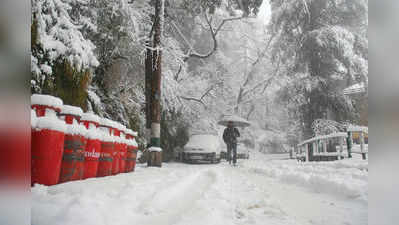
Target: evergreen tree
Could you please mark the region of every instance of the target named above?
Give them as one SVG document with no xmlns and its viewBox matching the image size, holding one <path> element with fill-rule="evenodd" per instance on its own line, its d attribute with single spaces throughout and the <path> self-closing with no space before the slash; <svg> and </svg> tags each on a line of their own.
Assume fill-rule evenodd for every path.
<svg viewBox="0 0 399 225">
<path fill-rule="evenodd" d="M 274 38 L 272 56 L 275 61 L 280 60 L 289 68 L 289 76 L 292 80 L 285 90 L 286 97 L 294 105 L 292 109 L 298 111 L 297 115 L 303 124 L 302 129 L 306 137 L 312 136 L 311 123 L 318 118 L 332 119 L 341 122 L 355 117 L 356 113 L 350 100 L 342 94 L 342 89 L 349 84 L 362 81 L 367 83 L 368 79 L 367 32 L 368 21 L 367 17 L 368 9 L 368 0 L 305 0 L 301 1 L 287 0 L 271 0 L 272 18 L 270 22 L 270 29 Z"/>
</svg>

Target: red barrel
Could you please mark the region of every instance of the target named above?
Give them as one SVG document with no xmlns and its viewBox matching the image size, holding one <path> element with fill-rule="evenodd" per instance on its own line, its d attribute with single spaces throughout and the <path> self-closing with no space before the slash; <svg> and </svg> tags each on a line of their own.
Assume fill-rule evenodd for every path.
<svg viewBox="0 0 399 225">
<path fill-rule="evenodd" d="M 31 130 L 31 184 L 37 183 L 45 185 L 56 185 L 59 181 L 60 170 L 64 146 L 64 133 L 66 130 L 65 122 L 58 119 L 55 113 L 59 112 L 63 104 L 61 99 L 52 96 L 33 94 L 31 98 L 32 109 L 34 109 L 37 117 Z"/>
<path fill-rule="evenodd" d="M 83 179 L 84 169 L 84 156 L 85 148 L 87 140 L 86 138 L 87 130 L 82 124 L 79 124 L 80 117 L 82 116 L 83 112 L 81 108 L 67 105 L 64 105 L 61 110 L 60 117 L 62 119 L 66 122 L 67 128 L 65 133 L 64 148 L 64 153 L 62 159 L 60 178 L 59 183 L 71 181 Z"/>
<path fill-rule="evenodd" d="M 87 129 L 87 143 L 85 148 L 84 171 L 83 179 L 91 178 L 97 176 L 97 173 L 101 148 L 101 136 L 97 127 L 99 126 L 99 117 L 91 113 L 84 113 L 81 118 L 81 122 Z"/>
<path fill-rule="evenodd" d="M 137 136 L 137 133 L 129 129 L 126 130 L 127 147 L 126 168 L 126 172 L 130 172 L 134 171 L 136 163 L 137 153 L 138 148 L 135 140 L 135 136 Z"/>
<path fill-rule="evenodd" d="M 101 118 L 103 119 L 100 119 L 99 128 L 98 128 L 101 135 L 101 140 L 100 138 L 101 145 L 101 149 L 97 173 L 97 177 L 102 177 L 112 175 L 113 156 L 114 152 L 114 139 L 111 135 L 112 129 L 109 125 L 113 122 L 105 118 Z"/>
<path fill-rule="evenodd" d="M 113 122 L 112 125 L 112 133 L 115 139 L 114 152 L 113 157 L 112 174 L 115 175 L 119 173 L 120 173 L 120 155 L 122 147 L 122 142 L 120 136 L 120 130 L 117 128 L 120 128 L 119 124 L 117 122 Z"/>
<path fill-rule="evenodd" d="M 120 134 L 121 142 L 120 155 L 119 170 L 121 173 L 125 173 L 127 172 L 126 170 L 127 152 L 127 140 L 125 135 L 126 129 L 126 127 L 122 125 L 121 127 Z"/>
</svg>

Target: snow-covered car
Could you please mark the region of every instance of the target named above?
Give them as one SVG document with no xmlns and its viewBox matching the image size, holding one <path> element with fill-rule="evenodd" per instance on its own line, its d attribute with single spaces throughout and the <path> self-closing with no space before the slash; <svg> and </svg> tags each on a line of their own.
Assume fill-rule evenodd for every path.
<svg viewBox="0 0 399 225">
<path fill-rule="evenodd" d="M 197 134 L 191 136 L 188 142 L 184 147 L 183 152 L 183 162 L 187 162 L 192 163 L 196 162 L 199 163 L 205 162 L 216 163 L 220 162 L 220 151 L 221 153 L 219 137 L 215 135 L 207 134 Z"/>
</svg>

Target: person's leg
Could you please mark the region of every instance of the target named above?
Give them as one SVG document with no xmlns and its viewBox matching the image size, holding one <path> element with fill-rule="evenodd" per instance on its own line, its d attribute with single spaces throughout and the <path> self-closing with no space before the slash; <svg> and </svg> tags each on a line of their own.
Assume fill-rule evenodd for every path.
<svg viewBox="0 0 399 225">
<path fill-rule="evenodd" d="M 229 144 L 227 144 L 227 154 L 226 158 L 229 163 L 231 163 L 231 145 Z"/>
<path fill-rule="evenodd" d="M 233 163 L 236 164 L 237 158 L 237 145 L 235 142 L 232 147 L 233 147 L 232 151 L 233 149 Z"/>
</svg>

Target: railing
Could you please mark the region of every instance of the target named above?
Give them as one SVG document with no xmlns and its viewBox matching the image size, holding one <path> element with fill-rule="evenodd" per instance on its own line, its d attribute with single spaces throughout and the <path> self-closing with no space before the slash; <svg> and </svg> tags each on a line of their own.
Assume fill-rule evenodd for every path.
<svg viewBox="0 0 399 225">
<path fill-rule="evenodd" d="M 345 158 L 343 154 L 346 150 L 348 158 L 351 158 L 353 153 L 361 154 L 363 159 L 366 159 L 366 154 L 368 154 L 368 144 L 365 144 L 365 136 L 369 137 L 368 136 L 368 128 L 359 126 L 348 126 L 347 129 L 347 133 L 343 132 L 328 134 L 330 135 L 317 136 L 309 139 L 302 142 L 297 145 L 296 154 L 296 159 L 303 161 L 322 161 L 337 160 Z M 353 140 L 352 135 L 355 134 L 359 137 L 360 144 L 353 144 Z M 327 151 L 329 144 L 336 145 L 333 151 Z"/>
<path fill-rule="evenodd" d="M 347 133 L 339 132 L 341 133 L 335 133 L 327 135 L 313 137 L 313 138 L 306 140 L 297 145 L 297 147 L 299 154 L 297 154 L 297 159 L 304 161 L 319 161 L 330 160 L 341 159 L 344 148 L 344 142 L 347 137 Z M 330 141 L 338 141 L 339 145 L 339 150 L 334 152 L 328 152 L 327 147 Z"/>
</svg>

